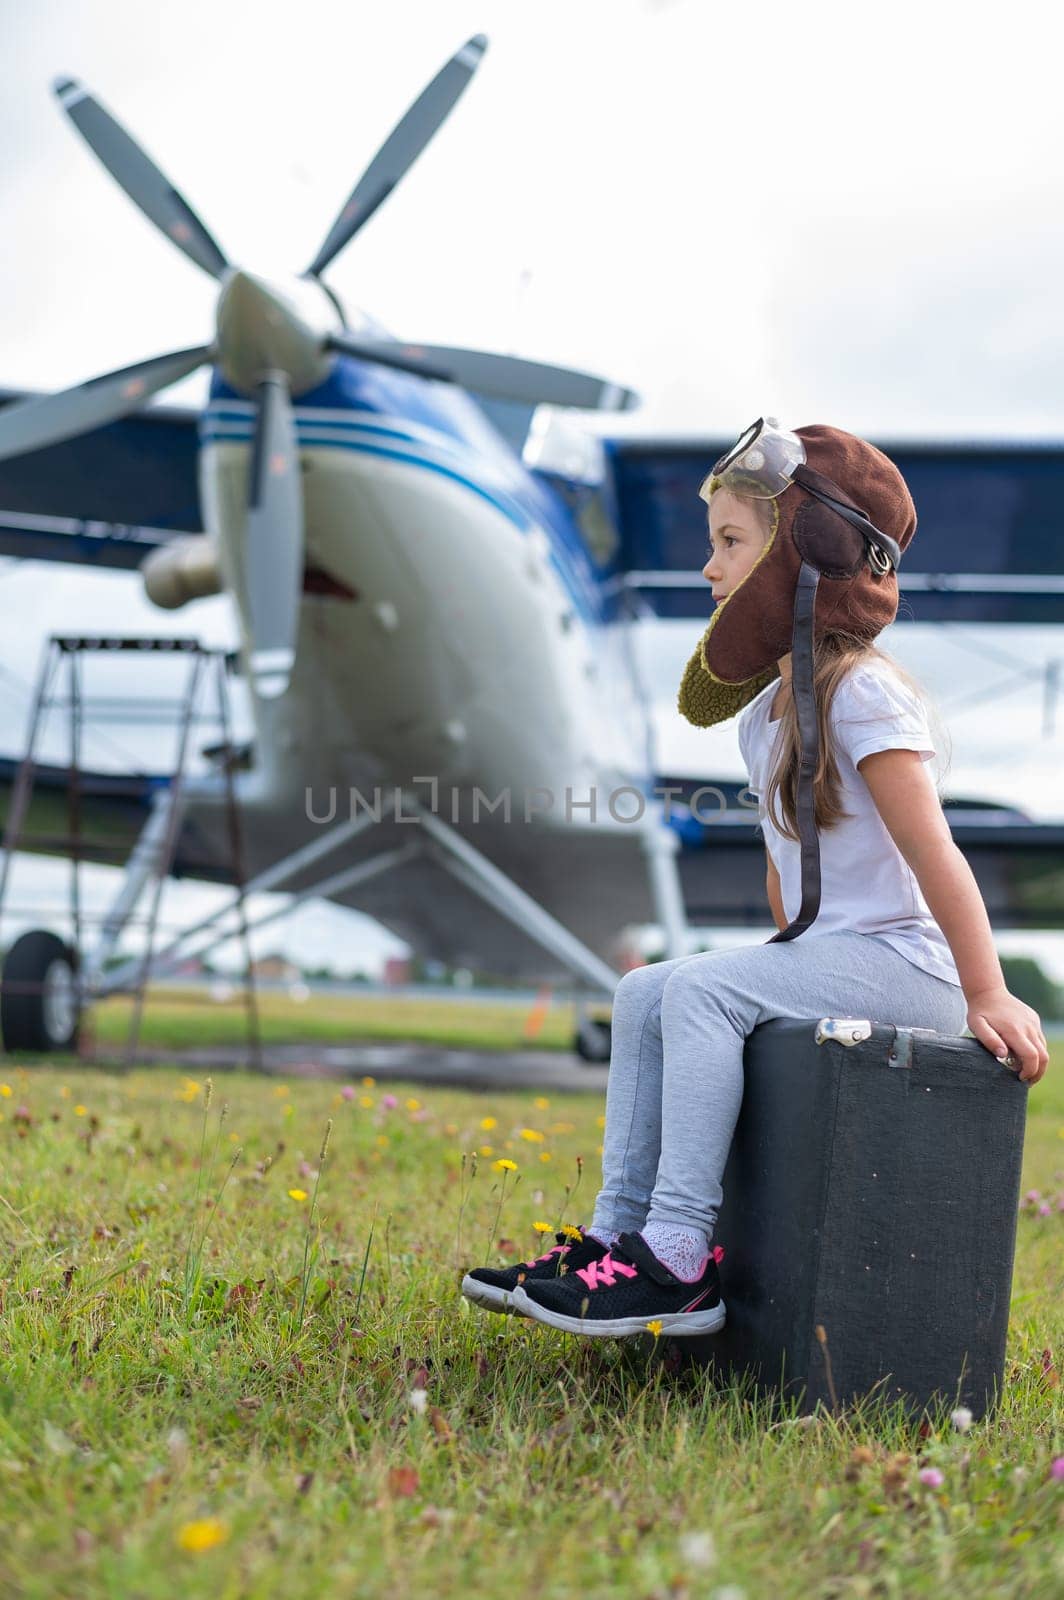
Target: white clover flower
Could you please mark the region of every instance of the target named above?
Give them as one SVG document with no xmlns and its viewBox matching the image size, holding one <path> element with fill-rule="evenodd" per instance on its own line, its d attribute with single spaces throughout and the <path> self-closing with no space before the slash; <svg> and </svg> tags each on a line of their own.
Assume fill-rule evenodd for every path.
<svg viewBox="0 0 1064 1600">
<path fill-rule="evenodd" d="M 712 1533 L 708 1531 L 685 1533 L 679 1540 L 679 1548 L 681 1556 L 686 1565 L 698 1569 L 708 1569 L 715 1565 L 717 1560 L 717 1553 Z"/>
</svg>

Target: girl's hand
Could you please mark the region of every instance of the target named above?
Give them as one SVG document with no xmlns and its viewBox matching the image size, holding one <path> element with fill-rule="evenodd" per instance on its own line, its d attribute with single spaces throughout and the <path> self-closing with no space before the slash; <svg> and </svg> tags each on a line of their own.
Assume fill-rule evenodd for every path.
<svg viewBox="0 0 1064 1600">
<path fill-rule="evenodd" d="M 1012 1060 L 1005 1063 L 1018 1069 L 1021 1081 L 1036 1083 L 1042 1078 L 1048 1064 L 1048 1049 L 1039 1017 L 1034 1010 L 1001 986 L 968 996 L 967 1024 L 974 1036 L 1002 1062 L 1011 1052 Z"/>
</svg>

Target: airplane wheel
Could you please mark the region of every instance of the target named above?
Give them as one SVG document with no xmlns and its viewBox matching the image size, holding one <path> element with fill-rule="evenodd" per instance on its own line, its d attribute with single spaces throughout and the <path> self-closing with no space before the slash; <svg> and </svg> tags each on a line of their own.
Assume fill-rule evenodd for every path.
<svg viewBox="0 0 1064 1600">
<path fill-rule="evenodd" d="M 611 1023 L 595 1019 L 583 1019 L 579 1025 L 574 1040 L 573 1048 L 580 1059 L 590 1064 L 609 1063 L 611 1052 Z"/>
<path fill-rule="evenodd" d="M 19 937 L 7 954 L 0 983 L 0 1030 L 7 1051 L 69 1052 L 77 1049 L 80 1016 L 76 974 L 77 954 L 54 934 L 36 929 Z"/>
</svg>

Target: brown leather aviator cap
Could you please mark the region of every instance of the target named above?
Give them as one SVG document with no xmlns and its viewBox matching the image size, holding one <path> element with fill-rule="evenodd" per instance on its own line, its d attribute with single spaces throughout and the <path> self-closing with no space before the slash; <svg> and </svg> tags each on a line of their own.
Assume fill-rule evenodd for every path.
<svg viewBox="0 0 1064 1600">
<path fill-rule="evenodd" d="M 778 674 L 778 660 L 792 650 L 800 572 L 804 566 L 819 574 L 812 620 L 815 636 L 837 626 L 871 642 L 895 617 L 898 609 L 897 554 L 905 550 L 914 535 L 917 517 L 912 498 L 898 467 L 876 447 L 845 431 L 825 425 L 812 425 L 793 430 L 805 449 L 805 461 L 788 473 L 786 486 L 773 498 L 761 493 L 771 511 L 772 529 L 761 556 L 746 577 L 716 606 L 704 634 L 685 669 L 678 696 L 679 710 L 692 725 L 710 727 L 733 717 Z M 893 565 L 861 525 L 864 521 L 898 547 Z M 733 484 L 711 474 L 707 492 Z M 858 515 L 852 521 L 836 505 Z M 742 494 L 741 477 L 733 491 Z"/>
</svg>

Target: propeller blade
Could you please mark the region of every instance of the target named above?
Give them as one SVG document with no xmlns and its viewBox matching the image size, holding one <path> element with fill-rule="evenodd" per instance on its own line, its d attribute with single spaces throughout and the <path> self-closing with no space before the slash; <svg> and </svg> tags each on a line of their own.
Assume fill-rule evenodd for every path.
<svg viewBox="0 0 1064 1600">
<path fill-rule="evenodd" d="M 387 367 L 443 382 L 457 381 L 449 370 L 425 360 L 420 353 L 423 347 L 402 344 L 395 341 L 356 338 L 346 333 L 331 333 L 326 340 L 327 348 Z"/>
<path fill-rule="evenodd" d="M 639 396 L 634 391 L 590 374 L 510 356 L 453 347 L 358 339 L 346 334 L 330 334 L 328 346 L 358 357 L 434 379 L 451 382 L 482 395 L 534 404 L 544 403 L 590 410 L 626 410 L 639 405 Z"/>
<path fill-rule="evenodd" d="M 314 277 L 322 272 L 369 219 L 396 186 L 439 128 L 469 83 L 488 45 L 486 36 L 478 34 L 470 38 L 430 82 L 394 129 L 357 183 L 307 272 Z"/>
<path fill-rule="evenodd" d="M 57 78 L 52 87 L 64 111 L 106 169 L 138 207 L 190 260 L 218 279 L 229 264 L 219 246 L 186 201 L 130 135 L 77 79 Z"/>
<path fill-rule="evenodd" d="M 303 505 L 295 425 L 285 374 L 270 371 L 258 387 L 258 409 L 250 469 L 248 517 L 244 564 L 251 645 L 251 667 L 256 689 L 261 696 L 272 699 L 286 690 L 295 657 L 304 555 Z"/>
<path fill-rule="evenodd" d="M 139 408 L 146 398 L 182 378 L 213 357 L 212 346 L 202 346 L 170 353 L 97 377 L 65 391 L 41 396 L 6 407 L 0 413 L 0 460 L 24 454 L 98 428 Z"/>
<path fill-rule="evenodd" d="M 543 403 L 582 409 L 617 411 L 631 409 L 639 404 L 638 394 L 615 383 L 587 373 L 507 355 L 437 345 L 416 345 L 408 348 L 447 370 L 462 387 L 485 395 L 530 403 Z"/>
</svg>

